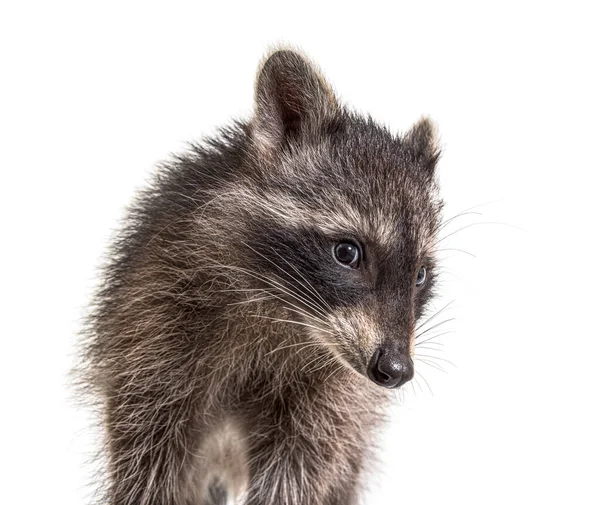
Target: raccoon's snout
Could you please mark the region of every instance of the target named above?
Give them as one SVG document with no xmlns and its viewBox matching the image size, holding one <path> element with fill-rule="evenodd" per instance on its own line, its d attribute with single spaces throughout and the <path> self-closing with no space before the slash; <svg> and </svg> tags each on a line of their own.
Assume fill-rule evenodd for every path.
<svg viewBox="0 0 600 505">
<path fill-rule="evenodd" d="M 388 388 L 397 388 L 409 381 L 414 377 L 414 366 L 411 358 L 404 353 L 390 349 L 385 347 L 381 347 L 375 351 L 368 365 L 367 372 L 370 379 L 379 385 Z"/>
</svg>

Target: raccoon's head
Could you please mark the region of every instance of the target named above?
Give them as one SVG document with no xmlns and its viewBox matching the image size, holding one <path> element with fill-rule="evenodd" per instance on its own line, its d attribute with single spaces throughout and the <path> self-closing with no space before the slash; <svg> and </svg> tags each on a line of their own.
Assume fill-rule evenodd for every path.
<svg viewBox="0 0 600 505">
<path fill-rule="evenodd" d="M 248 247 L 247 263 L 276 295 L 278 301 L 289 309 L 289 317 L 333 351 L 343 363 L 382 386 L 390 388 L 398 387 L 412 378 L 414 373 L 412 358 L 416 323 L 431 295 L 435 272 L 434 252 L 441 207 L 434 172 L 439 153 L 434 128 L 428 120 L 421 120 L 406 135 L 398 136 L 341 106 L 323 78 L 307 60 L 293 51 L 278 51 L 268 58 L 258 73 L 255 114 L 251 124 L 252 154 L 255 168 L 240 191 L 244 193 L 244 242 Z"/>
</svg>

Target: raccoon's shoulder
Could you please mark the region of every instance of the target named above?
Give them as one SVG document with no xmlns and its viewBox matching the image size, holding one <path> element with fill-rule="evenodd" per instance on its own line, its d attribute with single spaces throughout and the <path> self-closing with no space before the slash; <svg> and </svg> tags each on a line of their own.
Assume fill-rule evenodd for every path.
<svg viewBox="0 0 600 505">
<path fill-rule="evenodd" d="M 242 122 L 235 122 L 230 126 L 222 128 L 212 137 L 189 143 L 187 149 L 172 155 L 166 161 L 159 163 L 150 179 L 145 186 L 139 189 L 126 209 L 119 228 L 115 233 L 108 252 L 108 260 L 105 264 L 105 270 L 108 278 L 119 278 L 152 255 L 166 248 L 174 249 L 189 241 L 189 233 L 194 215 L 211 201 L 214 195 L 250 170 L 248 126 Z"/>
</svg>

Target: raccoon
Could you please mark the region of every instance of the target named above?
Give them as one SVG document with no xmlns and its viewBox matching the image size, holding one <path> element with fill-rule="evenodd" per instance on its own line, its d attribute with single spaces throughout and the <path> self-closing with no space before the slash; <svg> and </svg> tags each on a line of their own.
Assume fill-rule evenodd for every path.
<svg viewBox="0 0 600 505">
<path fill-rule="evenodd" d="M 435 169 L 440 154 L 435 127 L 425 118 L 400 136 L 343 106 L 313 63 L 295 50 L 276 50 L 260 65 L 255 87 L 255 107 L 251 118 L 220 130 L 218 137 L 191 144 L 188 150 L 160 166 L 152 182 L 137 195 L 111 248 L 83 335 L 79 387 L 100 406 L 105 439 L 106 473 L 103 502 L 112 505 L 351 505 L 358 502 L 364 477 L 373 459 L 374 436 L 396 389 L 412 379 L 415 326 L 433 294 L 436 273 L 435 246 L 442 208 Z"/>
</svg>

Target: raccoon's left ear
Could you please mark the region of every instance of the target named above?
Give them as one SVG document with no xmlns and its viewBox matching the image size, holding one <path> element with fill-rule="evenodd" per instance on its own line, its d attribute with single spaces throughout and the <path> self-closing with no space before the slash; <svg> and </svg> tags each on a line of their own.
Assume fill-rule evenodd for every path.
<svg viewBox="0 0 600 505">
<path fill-rule="evenodd" d="M 337 102 L 328 84 L 311 63 L 294 51 L 286 50 L 278 50 L 267 59 L 259 72 L 256 85 L 255 102 L 255 117 L 253 118 L 252 129 L 256 141 L 266 148 L 276 148 L 291 136 L 335 113 Z"/>
<path fill-rule="evenodd" d="M 405 136 L 404 140 L 416 157 L 417 161 L 429 176 L 433 175 L 436 165 L 441 153 L 439 145 L 439 138 L 437 128 L 431 119 L 427 118 L 421 118 L 408 132 Z"/>
</svg>

